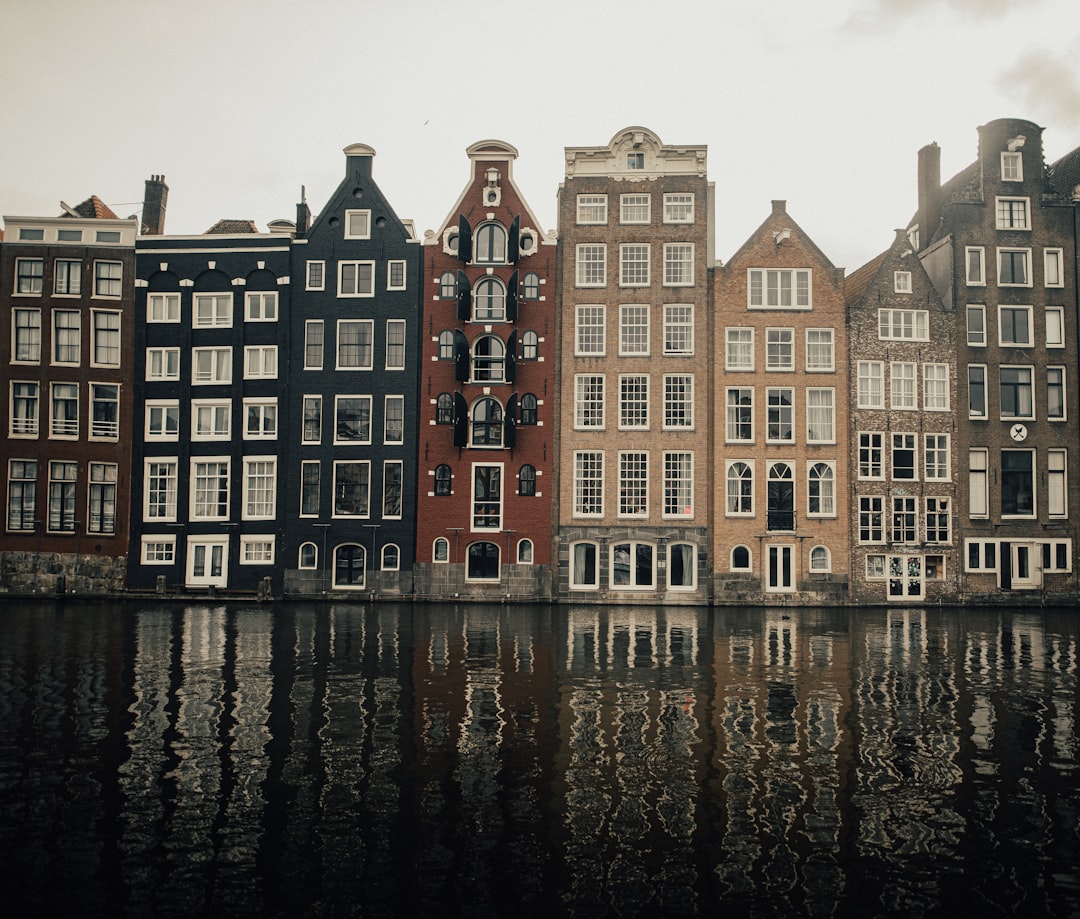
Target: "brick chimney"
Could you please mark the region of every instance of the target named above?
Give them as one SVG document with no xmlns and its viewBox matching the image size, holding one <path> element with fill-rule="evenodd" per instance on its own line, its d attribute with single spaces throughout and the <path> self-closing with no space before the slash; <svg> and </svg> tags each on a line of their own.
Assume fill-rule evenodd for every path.
<svg viewBox="0 0 1080 919">
<path fill-rule="evenodd" d="M 310 228 L 311 220 L 311 212 L 306 200 L 306 189 L 303 185 L 301 188 L 301 200 L 296 206 L 295 239 L 304 239 Z"/>
<path fill-rule="evenodd" d="M 917 217 L 919 236 L 919 251 L 929 246 L 940 225 L 942 216 L 942 204 L 940 158 L 940 149 L 935 141 L 918 150 L 918 212 Z"/>
<path fill-rule="evenodd" d="M 142 210 L 141 235 L 162 235 L 164 231 L 168 192 L 168 187 L 165 183 L 165 175 L 152 175 L 145 183 L 145 189 Z"/>
</svg>

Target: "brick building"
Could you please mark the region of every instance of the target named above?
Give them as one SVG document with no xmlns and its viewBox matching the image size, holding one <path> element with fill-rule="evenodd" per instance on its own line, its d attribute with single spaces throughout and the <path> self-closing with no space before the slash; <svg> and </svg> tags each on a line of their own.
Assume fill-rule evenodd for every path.
<svg viewBox="0 0 1080 919">
<path fill-rule="evenodd" d="M 0 295 L 7 334 L 0 336 L 0 372 L 3 376 L 0 464 L 5 476 L 6 521 L 0 539 L 0 587 L 24 591 L 97 592 L 121 589 L 128 544 L 128 519 L 132 429 L 132 365 L 134 246 L 140 223 L 136 218 L 121 219 L 95 195 L 73 208 L 63 204 L 60 217 L 5 217 L 4 241 L 0 253 Z"/>
<path fill-rule="evenodd" d="M 1080 481 L 1069 469 L 1077 454 L 1077 197 L 1077 150 L 1048 170 L 1044 161 L 1042 128 L 1024 119 L 999 119 L 980 127 L 977 159 L 943 185 L 940 179 L 940 152 L 934 143 L 919 151 L 918 212 L 909 230 L 923 263 L 955 325 L 960 406 L 957 416 L 958 495 L 957 542 L 962 552 L 960 598 L 967 601 L 1024 600 L 1034 595 L 1050 600 L 1074 597 L 1077 585 L 1074 556 L 1077 533 L 1069 512 L 1078 508 Z"/>
<path fill-rule="evenodd" d="M 843 269 L 837 269 L 787 213 L 785 201 L 772 201 L 772 213 L 722 268 L 716 268 L 714 294 L 716 379 L 712 402 L 715 407 L 713 555 L 715 570 L 714 603 L 755 602 L 839 603 L 847 599 L 849 560 L 848 377 Z"/>
<path fill-rule="evenodd" d="M 424 247 L 419 450 L 416 531 L 416 593 L 432 597 L 546 598 L 551 596 L 551 536 L 555 416 L 554 274 L 556 265 L 554 236 L 545 236 L 512 177 L 517 150 L 503 141 L 484 140 L 467 148 L 471 177 L 439 229 L 427 232 Z"/>
<path fill-rule="evenodd" d="M 954 314 L 946 310 L 904 230 L 898 230 L 891 248 L 846 278 L 849 349 L 850 410 L 851 530 L 851 599 L 867 603 L 954 600 L 959 593 L 959 570 L 956 546 L 956 364 Z"/>
<path fill-rule="evenodd" d="M 707 178 L 705 146 L 668 146 L 646 128 L 629 127 L 616 134 L 606 146 L 566 148 L 566 176 L 559 193 L 560 313 L 558 544 L 558 595 L 577 602 L 703 603 L 709 598 L 709 527 L 711 479 L 711 324 L 708 282 L 714 247 L 712 232 L 713 189 Z"/>
</svg>

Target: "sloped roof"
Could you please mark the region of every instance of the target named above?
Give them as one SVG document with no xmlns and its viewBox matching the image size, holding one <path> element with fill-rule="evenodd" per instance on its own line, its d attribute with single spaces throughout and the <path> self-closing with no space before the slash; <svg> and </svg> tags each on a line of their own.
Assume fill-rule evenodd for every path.
<svg viewBox="0 0 1080 919">
<path fill-rule="evenodd" d="M 862 299 L 889 253 L 888 249 L 873 258 L 865 264 L 845 277 L 845 303 L 850 305 Z"/>
<path fill-rule="evenodd" d="M 117 214 L 112 211 L 98 196 L 93 195 L 71 209 L 80 217 L 94 219 L 119 219 Z M 61 218 L 74 216 L 66 211 L 60 215 Z"/>
<path fill-rule="evenodd" d="M 253 220 L 233 219 L 221 219 L 205 231 L 204 235 L 258 234 L 259 232 Z"/>
<path fill-rule="evenodd" d="M 1070 152 L 1050 166 L 1047 174 L 1048 180 L 1052 187 L 1067 200 L 1071 200 L 1075 189 L 1080 185 L 1080 147 Z"/>
</svg>

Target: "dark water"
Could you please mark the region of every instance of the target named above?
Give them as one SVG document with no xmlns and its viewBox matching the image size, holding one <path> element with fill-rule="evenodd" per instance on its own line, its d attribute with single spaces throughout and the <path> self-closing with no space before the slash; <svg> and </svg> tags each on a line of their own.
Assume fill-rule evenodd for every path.
<svg viewBox="0 0 1080 919">
<path fill-rule="evenodd" d="M 21 604 L 0 604 L 0 899 L 8 916 L 313 916 L 1080 916 L 1080 742 L 1077 737 L 1080 612 L 798 611 L 416 606 L 133 606 Z"/>
</svg>

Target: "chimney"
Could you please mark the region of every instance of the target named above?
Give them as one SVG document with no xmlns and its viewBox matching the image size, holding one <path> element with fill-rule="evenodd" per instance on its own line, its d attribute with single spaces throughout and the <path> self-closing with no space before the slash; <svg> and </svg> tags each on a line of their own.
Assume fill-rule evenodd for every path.
<svg viewBox="0 0 1080 919">
<path fill-rule="evenodd" d="M 935 141 L 918 150 L 918 210 L 917 217 L 919 237 L 919 251 L 929 246 L 940 225 L 942 216 L 942 205 L 940 159 L 940 149 Z"/>
<path fill-rule="evenodd" d="M 301 188 L 301 200 L 296 207 L 296 220 L 294 237 L 297 239 L 305 238 L 307 233 L 310 228 L 311 216 L 311 212 L 306 200 L 306 189 L 303 185 Z"/>
<path fill-rule="evenodd" d="M 150 179 L 146 180 L 142 211 L 141 231 L 142 235 L 162 235 L 164 231 L 168 192 L 168 187 L 165 183 L 165 175 L 152 175 Z"/>
</svg>

